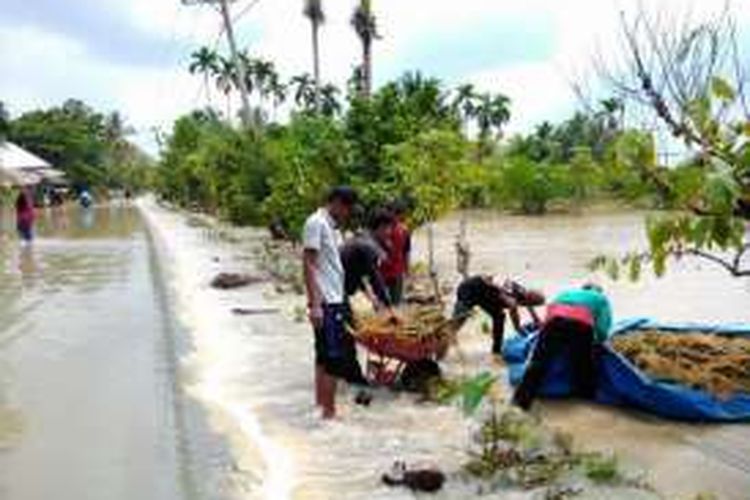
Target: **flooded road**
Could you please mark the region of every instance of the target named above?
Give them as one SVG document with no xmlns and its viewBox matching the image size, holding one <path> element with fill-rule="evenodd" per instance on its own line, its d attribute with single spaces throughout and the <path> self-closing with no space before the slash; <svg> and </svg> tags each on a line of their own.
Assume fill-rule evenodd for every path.
<svg viewBox="0 0 750 500">
<path fill-rule="evenodd" d="M 37 238 L 32 247 L 21 249 L 10 231 L 9 216 L 3 219 L 0 247 L 0 498 L 9 500 L 88 499 L 139 499 L 172 500 L 197 497 L 193 477 L 197 461 L 191 456 L 190 413 L 180 399 L 174 374 L 178 338 L 174 339 L 154 254 L 136 208 L 113 207 L 79 211 L 75 206 L 63 212 L 41 212 Z"/>
</svg>

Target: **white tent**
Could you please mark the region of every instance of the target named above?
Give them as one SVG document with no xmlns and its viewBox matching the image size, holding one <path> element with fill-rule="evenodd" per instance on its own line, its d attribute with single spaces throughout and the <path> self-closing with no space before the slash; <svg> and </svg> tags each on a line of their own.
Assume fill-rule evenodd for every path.
<svg viewBox="0 0 750 500">
<path fill-rule="evenodd" d="M 24 185 L 28 185 L 37 184 L 46 179 L 58 179 L 64 175 L 63 172 L 55 169 L 45 160 L 25 150 L 12 142 L 5 141 L 0 143 L 0 182 Z"/>
</svg>

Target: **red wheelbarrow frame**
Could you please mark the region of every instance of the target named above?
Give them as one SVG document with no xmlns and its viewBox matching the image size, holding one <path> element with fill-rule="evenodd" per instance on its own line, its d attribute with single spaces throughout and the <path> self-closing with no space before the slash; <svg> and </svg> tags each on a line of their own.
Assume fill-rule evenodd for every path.
<svg viewBox="0 0 750 500">
<path fill-rule="evenodd" d="M 452 341 L 450 336 L 431 335 L 411 338 L 398 337 L 389 335 L 365 336 L 354 335 L 355 340 L 367 351 L 366 366 L 366 376 L 373 384 L 385 386 L 393 386 L 407 364 L 426 359 L 437 361 L 444 357 Z"/>
</svg>

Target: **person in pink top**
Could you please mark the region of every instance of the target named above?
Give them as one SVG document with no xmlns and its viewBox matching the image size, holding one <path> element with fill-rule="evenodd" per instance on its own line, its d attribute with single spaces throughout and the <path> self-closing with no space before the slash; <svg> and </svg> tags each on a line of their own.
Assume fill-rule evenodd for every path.
<svg viewBox="0 0 750 500">
<path fill-rule="evenodd" d="M 21 189 L 16 200 L 16 220 L 17 230 L 20 238 L 27 243 L 31 243 L 33 239 L 33 228 L 35 217 L 34 207 L 31 195 L 27 187 Z"/>
</svg>

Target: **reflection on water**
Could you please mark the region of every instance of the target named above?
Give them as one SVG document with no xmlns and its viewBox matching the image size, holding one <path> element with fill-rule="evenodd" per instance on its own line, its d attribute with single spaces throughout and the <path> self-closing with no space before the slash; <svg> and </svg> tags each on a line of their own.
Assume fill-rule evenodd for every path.
<svg viewBox="0 0 750 500">
<path fill-rule="evenodd" d="M 0 372 L 0 448 L 6 448 L 0 459 L 0 497 L 16 500 L 69 499 L 183 499 L 182 458 L 177 456 L 181 429 L 176 425 L 172 372 L 163 329 L 165 313 L 158 300 L 147 237 L 135 208 L 106 207 L 84 210 L 70 206 L 63 210 L 41 210 L 34 243 L 27 247 L 19 246 L 13 233 L 12 213 L 0 216 Z"/>
</svg>

